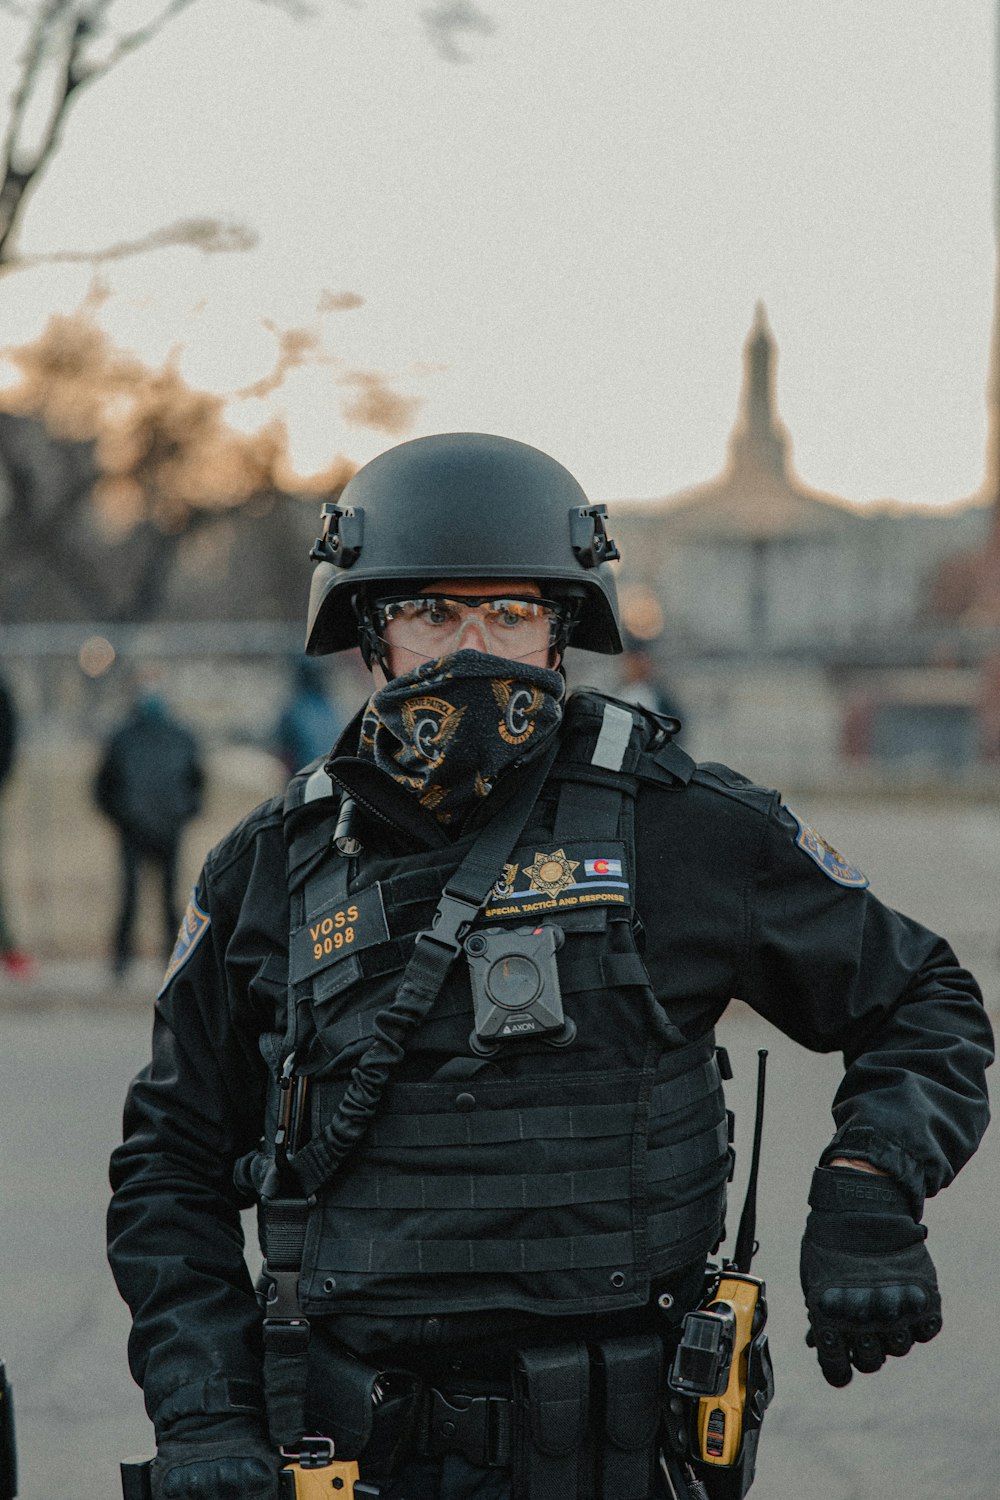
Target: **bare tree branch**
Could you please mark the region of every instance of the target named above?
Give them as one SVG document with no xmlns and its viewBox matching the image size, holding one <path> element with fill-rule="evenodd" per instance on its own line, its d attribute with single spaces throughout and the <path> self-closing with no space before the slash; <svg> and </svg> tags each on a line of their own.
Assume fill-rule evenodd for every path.
<svg viewBox="0 0 1000 1500">
<path fill-rule="evenodd" d="M 12 97 L 10 117 L 4 138 L 3 161 L 6 177 L 13 165 L 19 137 L 33 89 L 46 49 L 46 36 L 59 0 L 49 0 L 48 4 L 37 15 L 21 63 L 21 71 L 19 81 Z"/>
<path fill-rule="evenodd" d="M 439 0 L 434 6 L 421 12 L 426 31 L 439 55 L 448 62 L 460 64 L 471 61 L 470 55 L 462 50 L 457 40 L 464 32 L 487 36 L 494 34 L 497 28 L 493 19 L 470 0 Z"/>
<path fill-rule="evenodd" d="M 64 120 L 73 96 L 85 79 L 81 71 L 81 51 L 93 28 L 90 17 L 73 11 L 72 0 L 46 0 L 37 13 L 23 62 L 20 82 L 15 92 L 3 156 L 3 179 L 0 185 L 0 265 L 10 259 L 13 238 L 19 225 L 28 193 L 58 147 Z M 30 153 L 24 146 L 22 131 L 45 58 L 57 47 L 59 58 L 59 79 L 40 144 Z"/>
<path fill-rule="evenodd" d="M 30 268 L 44 264 L 89 264 L 95 266 L 109 262 L 133 257 L 172 246 L 188 246 L 207 254 L 242 252 L 255 248 L 259 241 L 258 233 L 249 226 L 236 221 L 222 221 L 206 217 L 180 220 L 151 232 L 135 240 L 123 241 L 101 249 L 90 251 L 61 250 L 20 257 L 8 264 L 6 268 L 0 262 L 0 275 Z"/>
<path fill-rule="evenodd" d="M 105 75 L 126 56 L 149 43 L 173 18 L 191 5 L 196 0 L 170 0 L 162 11 L 145 25 L 121 36 L 103 62 L 88 64 L 80 83 L 89 83 Z M 108 0 L 104 0 L 94 15 L 107 9 Z"/>
<path fill-rule="evenodd" d="M 110 17 L 116 0 L 37 0 L 34 5 L 19 4 L 14 0 L 0 0 L 0 9 L 24 19 L 33 17 L 13 98 L 0 159 L 0 268 L 16 262 L 15 242 L 28 197 L 59 148 L 67 115 L 80 90 L 102 79 L 125 59 L 154 40 L 170 22 L 194 4 L 197 0 L 167 0 L 147 23 L 114 37 L 104 56 L 94 56 L 95 46 L 112 32 Z M 38 142 L 31 146 L 24 140 L 28 114 L 39 101 L 49 64 L 55 71 L 51 101 Z M 257 0 L 299 19 L 314 13 L 311 6 L 304 0 Z M 140 240 L 139 251 L 153 247 Z M 234 243 L 225 248 L 247 248 Z"/>
</svg>

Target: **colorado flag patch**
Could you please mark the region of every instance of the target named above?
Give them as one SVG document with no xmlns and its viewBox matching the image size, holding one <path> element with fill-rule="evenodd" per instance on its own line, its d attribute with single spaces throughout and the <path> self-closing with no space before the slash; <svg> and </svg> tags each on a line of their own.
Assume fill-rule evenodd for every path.
<svg viewBox="0 0 1000 1500">
<path fill-rule="evenodd" d="M 162 994 L 179 971 L 190 958 L 210 924 L 211 919 L 208 913 L 202 910 L 196 900 L 195 892 L 193 891 L 181 923 L 175 946 L 168 963 L 157 998 Z"/>
<path fill-rule="evenodd" d="M 845 887 L 867 888 L 870 880 L 857 867 L 850 863 L 810 825 L 804 823 L 792 808 L 786 808 L 798 827 L 799 832 L 795 842 L 824 872 L 830 879 Z"/>
</svg>

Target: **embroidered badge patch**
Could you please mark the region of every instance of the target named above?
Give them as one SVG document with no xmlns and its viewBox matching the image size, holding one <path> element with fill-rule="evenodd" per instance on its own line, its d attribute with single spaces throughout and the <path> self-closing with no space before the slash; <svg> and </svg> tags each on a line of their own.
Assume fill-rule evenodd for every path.
<svg viewBox="0 0 1000 1500">
<path fill-rule="evenodd" d="M 845 860 L 841 854 L 813 828 L 802 821 L 792 808 L 786 808 L 797 825 L 799 832 L 796 843 L 833 881 L 845 887 L 866 888 L 870 881 L 857 867 Z"/>
<path fill-rule="evenodd" d="M 167 965 L 162 983 L 157 998 L 163 993 L 172 980 L 189 959 L 212 921 L 209 914 L 201 909 L 193 891 L 179 929 L 175 946 Z"/>
<path fill-rule="evenodd" d="M 555 897 L 574 883 L 574 876 L 580 863 L 567 858 L 564 848 L 560 848 L 550 853 L 536 852 L 533 863 L 525 866 L 523 871 L 531 883 L 531 888 L 551 898 Z"/>
<path fill-rule="evenodd" d="M 593 842 L 573 841 L 551 850 L 538 850 L 536 846 L 517 850 L 513 860 L 505 864 L 501 876 L 495 884 L 484 910 L 485 918 L 534 917 L 550 912 L 586 906 L 627 905 L 631 889 L 627 875 L 624 846 L 619 840 L 596 846 Z"/>
</svg>

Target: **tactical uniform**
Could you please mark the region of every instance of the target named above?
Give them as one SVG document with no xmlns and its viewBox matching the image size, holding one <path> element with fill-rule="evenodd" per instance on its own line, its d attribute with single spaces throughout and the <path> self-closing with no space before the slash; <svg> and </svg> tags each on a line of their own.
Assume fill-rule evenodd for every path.
<svg viewBox="0 0 1000 1500">
<path fill-rule="evenodd" d="M 392 1496 L 507 1497 L 513 1468 L 518 1497 L 652 1496 L 660 1379 L 650 1351 L 701 1295 L 704 1262 L 721 1237 L 732 1148 L 713 1027 L 734 996 L 811 1050 L 843 1052 L 848 1067 L 834 1106 L 836 1133 L 823 1158 L 859 1158 L 891 1176 L 908 1224 L 974 1151 L 987 1121 L 984 1071 L 992 1050 L 979 988 L 942 939 L 878 902 L 861 875 L 767 791 L 720 765 L 696 766 L 671 740 L 671 722 L 587 691 L 571 698 L 546 745 L 512 761 L 453 829 L 366 750 L 360 717 L 345 731 L 332 758 L 294 777 L 284 796 L 260 807 L 209 854 L 156 1007 L 152 1061 L 132 1086 L 111 1174 L 110 1261 L 135 1318 L 129 1355 L 159 1437 L 238 1426 L 279 1443 L 309 1430 L 331 1438 Z M 239 1210 L 260 1204 L 266 1324 L 243 1260 Z M 380 531 L 344 504 L 328 555 L 376 554 Z M 587 625 L 594 649 L 614 649 L 613 591 L 605 579 Z M 528 1030 L 519 985 L 543 970 L 552 1023 Z M 603 573 L 607 548 L 593 507 L 589 543 L 570 510 L 574 551 Z M 403 991 L 422 953 L 450 946 L 418 1005 Z M 330 627 L 321 584 L 311 633 L 349 634 L 340 576 L 331 573 L 338 615 Z M 467 895 L 462 929 L 433 928 L 442 890 Z M 452 570 L 423 563 L 421 577 L 478 575 L 458 538 Z M 542 577 L 541 563 L 510 562 L 484 577 Z M 513 943 L 494 991 L 489 945 Z M 485 486 L 507 453 L 490 440 Z M 478 860 L 481 900 L 462 883 Z"/>
<path fill-rule="evenodd" d="M 628 865 L 623 841 L 558 824 L 559 792 L 571 786 L 586 812 L 588 783 L 550 778 L 519 848 L 520 870 L 541 850 L 577 866 L 620 860 L 622 876 L 577 893 L 604 899 L 552 911 L 543 892 L 538 903 L 568 930 L 560 959 L 566 1008 L 580 1015 L 579 1045 L 475 1061 L 464 1044 L 474 1019 L 466 973 L 454 974 L 439 1009 L 418 1031 L 358 1161 L 321 1199 L 304 1269 L 307 1312 L 321 1320 L 309 1401 L 319 1431 L 337 1422 L 336 1395 L 322 1388 L 322 1352 L 329 1332 L 373 1365 L 474 1377 L 510 1351 L 557 1326 L 560 1338 L 584 1337 L 609 1309 L 646 1309 L 652 1287 L 680 1289 L 691 1305 L 701 1285 L 685 1268 L 702 1263 L 718 1238 L 728 1159 L 712 1027 L 735 995 L 811 1050 L 842 1050 L 851 1061 L 834 1108 L 838 1131 L 826 1154 L 863 1154 L 903 1183 L 916 1205 L 948 1183 L 974 1149 L 986 1122 L 983 1068 L 989 1056 L 989 1030 L 975 983 L 940 938 L 882 905 L 853 875 L 823 867 L 778 797 L 719 765 L 696 768 L 674 747 L 640 756 L 619 778 L 635 795 L 635 865 Z M 232 1167 L 257 1148 L 269 1085 L 284 1063 L 288 929 L 283 805 L 275 798 L 253 814 L 211 853 L 196 894 L 196 934 L 188 957 L 158 1000 L 152 1064 L 133 1085 L 113 1171 L 112 1266 L 135 1315 L 132 1368 L 158 1427 L 186 1414 L 262 1407 L 259 1312 L 242 1259 Z M 313 1123 L 318 1130 L 370 1030 L 372 1012 L 457 858 L 435 824 L 387 782 L 380 811 L 360 829 L 365 853 L 349 862 L 348 896 L 383 884 L 387 930 L 329 969 L 315 1008 Z M 634 1101 L 609 1084 L 611 1068 L 641 1074 L 645 1039 L 660 1037 L 646 1153 L 653 1185 L 644 1224 L 619 1152 L 602 1166 L 616 1129 L 634 1129 Z M 602 700 L 573 699 L 564 729 L 578 770 L 600 732 Z M 543 1225 L 532 1242 L 540 1258 L 507 1277 L 496 1243 L 533 1220 Z M 484 1187 L 506 1185 L 510 1196 L 477 1209 L 465 1143 L 473 1143 Z M 492 923 L 523 925 L 529 901 L 496 897 Z M 520 1207 L 522 1184 L 547 1180 L 559 1207 Z M 369 768 L 335 759 L 338 782 L 372 788 Z M 658 1140 L 678 1119 L 670 1093 L 678 1075 L 690 1100 L 681 1112 L 680 1140 Z M 412 1187 L 439 1178 L 456 1189 L 434 1209 Z M 582 1224 L 595 1251 L 571 1269 L 568 1242 Z M 565 1174 L 573 1169 L 595 1181 L 568 1207 Z M 337 967 L 365 963 L 343 991 L 336 988 Z M 594 1136 L 576 1141 L 572 1117 L 591 1122 Z M 486 1233 L 483 1262 L 461 1258 Z M 563 1260 L 546 1254 L 554 1236 L 563 1240 Z M 595 963 L 612 993 L 594 989 Z M 373 1271 L 372 1247 L 388 1252 Z M 614 1037 L 629 1021 L 637 1036 Z"/>
</svg>

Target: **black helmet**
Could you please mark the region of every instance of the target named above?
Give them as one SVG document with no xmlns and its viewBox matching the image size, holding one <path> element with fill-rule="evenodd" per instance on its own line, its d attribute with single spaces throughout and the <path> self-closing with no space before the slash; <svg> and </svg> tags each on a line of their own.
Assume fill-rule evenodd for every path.
<svg viewBox="0 0 1000 1500">
<path fill-rule="evenodd" d="M 324 531 L 310 555 L 318 562 L 311 585 L 306 651 L 313 656 L 345 649 L 358 644 L 358 606 L 389 584 L 397 592 L 438 579 L 487 578 L 537 581 L 546 595 L 577 604 L 578 616 L 572 630 L 572 645 L 597 652 L 616 653 L 622 650 L 617 598 L 610 562 L 620 555 L 604 529 L 605 505 L 592 505 L 569 471 L 538 449 L 506 438 L 476 433 L 453 433 L 419 438 L 389 449 L 358 470 L 336 504 L 323 506 Z"/>
</svg>

